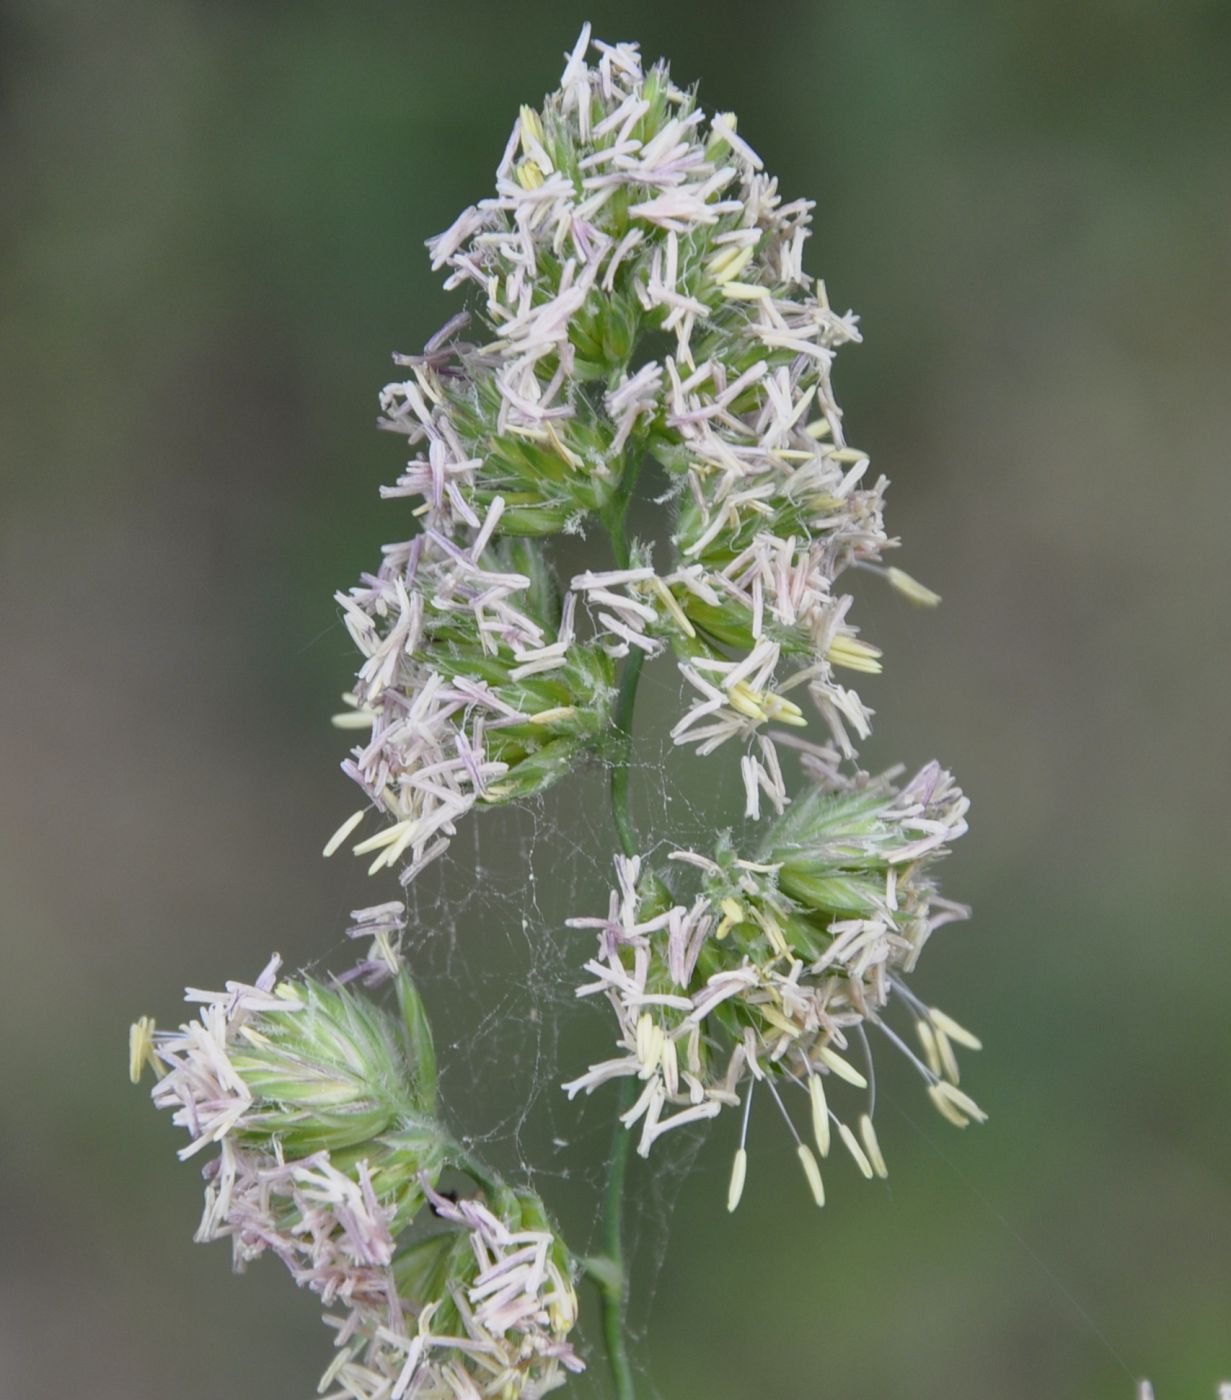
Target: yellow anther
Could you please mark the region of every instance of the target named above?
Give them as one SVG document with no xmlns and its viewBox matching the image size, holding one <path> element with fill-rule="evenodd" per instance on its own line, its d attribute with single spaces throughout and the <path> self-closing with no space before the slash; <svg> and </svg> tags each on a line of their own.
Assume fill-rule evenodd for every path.
<svg viewBox="0 0 1231 1400">
<path fill-rule="evenodd" d="M 636 1047 L 638 1059 L 641 1063 L 640 1078 L 650 1078 L 659 1063 L 665 1041 L 665 1034 L 648 1012 L 643 1012 L 638 1020 L 636 1035 Z"/>
<path fill-rule="evenodd" d="M 555 1290 L 552 1300 L 548 1308 L 549 1319 L 554 1330 L 558 1333 L 568 1332 L 575 1323 L 577 1316 L 577 1306 L 576 1297 L 572 1289 L 559 1277 L 558 1272 L 553 1269 L 552 1274 Z"/>
<path fill-rule="evenodd" d="M 965 1093 L 951 1084 L 942 1080 L 930 1086 L 928 1092 L 934 1104 L 944 1117 L 958 1127 L 965 1127 L 971 1119 L 981 1123 L 986 1121 L 987 1114 Z"/>
<path fill-rule="evenodd" d="M 318 1385 L 318 1393 L 322 1393 L 331 1387 L 342 1370 L 352 1359 L 357 1348 L 351 1347 L 344 1347 L 335 1354 L 334 1358 L 323 1374 Z"/>
<path fill-rule="evenodd" d="M 845 634 L 836 634 L 830 642 L 827 651 L 827 657 L 833 664 L 869 674 L 879 674 L 882 670 L 880 659 L 883 653 L 876 646 Z"/>
<path fill-rule="evenodd" d="M 792 951 L 779 924 L 772 914 L 767 911 L 754 907 L 752 912 L 756 921 L 765 933 L 776 953 L 781 956 L 788 958 L 792 956 Z"/>
<path fill-rule="evenodd" d="M 738 901 L 731 897 L 726 897 L 721 901 L 720 906 L 724 916 L 715 933 L 715 937 L 720 940 L 725 938 L 730 929 L 734 925 L 745 921 L 746 917 L 745 911 Z"/>
<path fill-rule="evenodd" d="M 868 1159 L 876 1175 L 883 1179 L 889 1175 L 870 1114 L 864 1114 L 860 1120 L 860 1132 Z"/>
<path fill-rule="evenodd" d="M 728 694 L 729 702 L 734 709 L 743 714 L 760 722 L 764 722 L 769 717 L 759 702 L 762 698 L 761 693 L 754 690 L 741 680 L 729 689 Z"/>
<path fill-rule="evenodd" d="M 758 1009 L 761 1016 L 772 1026 L 791 1041 L 798 1039 L 800 1032 L 799 1027 L 793 1023 L 784 1015 L 773 1007 L 767 1004 L 761 1004 Z"/>
<path fill-rule="evenodd" d="M 835 1074 L 857 1088 L 867 1088 L 867 1081 L 863 1075 L 828 1046 L 821 1046 L 817 1053 L 821 1061 Z"/>
<path fill-rule="evenodd" d="M 887 569 L 887 576 L 891 586 L 911 602 L 921 606 L 935 606 L 941 602 L 941 596 L 901 569 L 892 566 Z"/>
<path fill-rule="evenodd" d="M 655 575 L 650 581 L 652 588 L 685 635 L 690 638 L 695 637 L 695 629 L 676 599 L 660 576 Z"/>
<path fill-rule="evenodd" d="M 636 1033 L 636 1051 L 638 1059 L 644 1067 L 648 1054 L 649 1042 L 652 1031 L 652 1020 L 648 1012 L 643 1012 L 638 1019 Z"/>
<path fill-rule="evenodd" d="M 545 430 L 528 425 L 521 425 L 510 423 L 505 428 L 505 432 L 538 442 L 547 442 L 551 440 Z"/>
<path fill-rule="evenodd" d="M 924 1052 L 927 1063 L 933 1074 L 940 1076 L 942 1072 L 942 1068 L 934 1030 L 929 1022 L 922 1019 L 916 1022 L 916 1032 Z"/>
<path fill-rule="evenodd" d="M 800 707 L 782 696 L 772 692 L 763 692 L 760 698 L 762 706 L 770 719 L 778 722 L 797 727 L 806 726 L 807 722 Z"/>
<path fill-rule="evenodd" d="M 954 1084 L 960 1083 L 960 1070 L 949 1037 L 938 1027 L 934 1027 L 937 1049 L 944 1076 Z"/>
<path fill-rule="evenodd" d="M 798 727 L 808 723 L 799 707 L 784 697 L 773 692 L 756 690 L 741 680 L 731 687 L 727 693 L 729 702 L 735 710 L 760 722 L 771 720 Z"/>
<path fill-rule="evenodd" d="M 747 1154 L 745 1149 L 741 1147 L 735 1152 L 728 1192 L 727 1205 L 728 1212 L 734 1212 L 738 1205 L 742 1196 L 746 1179 L 747 1165 Z"/>
<path fill-rule="evenodd" d="M 725 298 L 733 300 L 750 301 L 768 299 L 770 295 L 769 289 L 765 287 L 731 280 L 726 282 L 722 285 L 722 294 Z"/>
<path fill-rule="evenodd" d="M 947 1086 L 942 1082 L 929 1086 L 928 1093 L 935 1107 L 947 1121 L 959 1128 L 965 1128 L 970 1120 L 955 1107 L 940 1090 Z"/>
<path fill-rule="evenodd" d="M 664 1085 L 669 1096 L 673 1096 L 679 1092 L 679 1081 L 678 1052 L 674 1041 L 667 1037 L 665 1030 L 662 1034 L 662 1043 L 660 1055 L 660 1060 Z"/>
<path fill-rule="evenodd" d="M 336 831 L 323 848 L 322 855 L 327 858 L 333 855 L 351 834 L 364 818 L 367 808 L 354 812 Z"/>
<path fill-rule="evenodd" d="M 754 250 L 750 245 L 742 248 L 734 247 L 725 249 L 713 258 L 708 265 L 708 270 L 716 283 L 721 284 L 730 282 L 744 269 L 753 257 Z"/>
<path fill-rule="evenodd" d="M 809 1089 L 811 1102 L 813 1135 L 822 1158 L 827 1157 L 831 1141 L 830 1124 L 826 1097 L 821 1076 L 814 1073 L 809 1076 Z"/>
<path fill-rule="evenodd" d="M 573 706 L 560 706 L 541 711 L 528 717 L 528 722 L 533 724 L 544 725 L 552 724 L 562 720 L 574 718 L 577 708 Z"/>
<path fill-rule="evenodd" d="M 368 872 L 371 876 L 383 868 L 392 868 L 410 844 L 418 830 L 418 822 L 413 821 L 401 824 L 404 828 L 396 839 L 385 848 L 370 865 Z"/>
<path fill-rule="evenodd" d="M 398 952 L 391 940 L 387 931 L 379 931 L 374 940 L 384 965 L 392 971 L 396 971 L 401 965 L 401 960 Z"/>
<path fill-rule="evenodd" d="M 805 1174 L 806 1179 L 818 1207 L 824 1207 L 825 1201 L 823 1183 L 819 1167 L 813 1154 L 806 1144 L 800 1143 L 797 1148 L 797 1153 Z"/>
<path fill-rule="evenodd" d="M 134 1084 L 138 1084 L 144 1069 L 148 1064 L 160 1078 L 164 1069 L 154 1054 L 153 1041 L 156 1024 L 152 1017 L 143 1016 L 130 1026 L 129 1041 L 129 1067 L 130 1081 Z"/>
<path fill-rule="evenodd" d="M 576 470 L 583 469 L 584 461 L 574 452 L 569 449 L 560 439 L 552 425 L 548 423 L 546 429 L 547 436 L 559 456 L 570 466 Z"/>
<path fill-rule="evenodd" d="M 532 143 L 541 145 L 544 139 L 544 130 L 538 111 L 527 105 L 522 105 L 520 109 L 519 120 L 521 146 L 524 153 L 530 155 Z"/>
<path fill-rule="evenodd" d="M 429 371 L 425 371 L 422 367 L 415 366 L 413 371 L 417 382 L 424 395 L 434 403 L 438 405 L 442 403 L 443 396 L 437 376 Z"/>
<path fill-rule="evenodd" d="M 364 708 L 360 708 L 339 713 L 331 716 L 331 725 L 336 728 L 346 730 L 367 728 L 371 727 L 377 717 L 374 711 Z"/>
<path fill-rule="evenodd" d="M 983 1048 L 981 1041 L 947 1014 L 935 1008 L 931 1008 L 929 1014 L 932 1022 L 936 1028 L 944 1032 L 950 1040 L 972 1050 L 979 1050 Z"/>
<path fill-rule="evenodd" d="M 533 160 L 522 160 L 516 167 L 516 177 L 519 184 L 528 191 L 541 187 L 544 183 L 544 175 L 539 166 Z"/>
<path fill-rule="evenodd" d="M 874 1173 L 872 1165 L 862 1146 L 848 1126 L 844 1123 L 839 1123 L 839 1133 L 844 1143 L 860 1170 L 866 1179 L 872 1179 Z"/>
<path fill-rule="evenodd" d="M 353 853 L 358 856 L 364 855 L 396 844 L 408 829 L 413 833 L 418 824 L 414 819 L 404 819 L 382 830 L 353 847 Z"/>
</svg>

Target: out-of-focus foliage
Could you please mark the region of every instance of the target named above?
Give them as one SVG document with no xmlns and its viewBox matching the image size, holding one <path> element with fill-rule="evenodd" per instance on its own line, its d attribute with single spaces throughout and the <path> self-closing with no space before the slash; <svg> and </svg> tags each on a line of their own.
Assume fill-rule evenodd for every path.
<svg viewBox="0 0 1231 1400">
<path fill-rule="evenodd" d="M 1218 3 L 649 5 L 269 4 L 24 0 L 0 12 L 0 608 L 5 632 L 0 867 L 7 930 L 0 990 L 0 1162 L 11 1210 L 0 1280 L 0 1390 L 23 1395 L 301 1395 L 320 1370 L 313 1307 L 266 1270 L 232 1283 L 226 1258 L 190 1245 L 199 1184 L 124 1075 L 123 1030 L 141 1009 L 173 1014 L 180 986 L 256 970 L 272 941 L 293 957 L 326 956 L 368 885 L 316 856 L 347 795 L 328 719 L 351 663 L 330 593 L 372 562 L 374 541 L 399 537 L 376 486 L 396 476 L 399 444 L 372 431 L 389 350 L 415 350 L 451 311 L 421 245 L 485 190 L 519 103 L 551 87 L 583 18 L 700 78 L 706 106 L 732 109 L 789 194 L 818 199 L 812 265 L 866 333 L 838 371 L 847 421 L 892 483 L 890 524 L 911 542 L 901 561 L 946 597 L 935 614 L 868 591 L 867 634 L 886 650 L 886 674 L 867 691 L 885 733 L 917 735 L 917 762 L 937 754 L 973 796 L 972 824 L 946 885 L 976 908 L 920 977 L 985 1036 L 971 1086 L 993 1117 L 978 1137 L 943 1138 L 891 1077 L 881 1135 L 895 1170 L 886 1188 L 836 1181 L 826 1213 L 800 1224 L 793 1155 L 758 1166 L 736 1218 L 722 1211 L 732 1142 L 715 1133 L 676 1212 L 663 1271 L 641 1279 L 643 1352 L 663 1396 L 1128 1400 L 1131 1372 L 1150 1372 L 1161 1400 L 1209 1394 L 1231 1367 L 1231 1095 L 1226 1080 L 1231 949 L 1225 911 L 1228 443 L 1231 12 Z M 516 889 L 526 828 L 484 819 L 483 860 Z M 498 1115 L 500 1065 L 488 1086 L 443 1082 L 444 1098 L 477 1129 Z M 426 986 L 434 1022 L 466 1029 L 479 1013 L 458 976 Z M 585 1218 L 585 1192 L 553 1178 L 542 1184 L 564 1221 Z M 501 938 L 491 957 L 516 962 L 521 944 Z"/>
</svg>

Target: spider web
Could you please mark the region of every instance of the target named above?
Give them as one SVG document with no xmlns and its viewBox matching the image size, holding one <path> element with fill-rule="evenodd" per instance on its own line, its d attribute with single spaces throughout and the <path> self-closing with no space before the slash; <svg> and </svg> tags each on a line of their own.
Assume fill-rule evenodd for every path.
<svg viewBox="0 0 1231 1400">
<path fill-rule="evenodd" d="M 611 813 L 609 766 L 595 757 L 536 798 L 466 816 L 446 852 L 397 895 L 406 903 L 408 926 L 403 949 L 433 1026 L 439 1072 L 439 1111 L 449 1130 L 514 1186 L 529 1186 L 540 1195 L 573 1255 L 580 1259 L 604 1252 L 602 1203 L 617 1111 L 617 1089 L 613 1083 L 570 1101 L 560 1085 L 616 1051 L 617 1024 L 604 999 L 577 999 L 576 986 L 591 980 L 583 965 L 595 953 L 594 931 L 567 928 L 569 916 L 605 914 L 618 844 Z M 648 663 L 639 692 L 631 782 L 635 825 L 643 835 L 642 856 L 652 862 L 659 847 L 712 846 L 716 830 L 737 823 L 743 794 L 737 758 L 726 752 L 700 764 L 673 746 L 667 732 L 683 706 L 682 684 L 669 654 Z M 631 1283 L 629 1313 L 630 1347 L 642 1394 L 657 1394 L 642 1363 L 658 1281 L 670 1242 L 669 1219 L 711 1125 L 675 1132 L 655 1145 L 651 1162 L 630 1158 L 624 1208 L 624 1252 Z M 579 1347 L 590 1369 L 569 1382 L 568 1394 L 606 1394 L 607 1386 L 595 1289 L 583 1277 L 578 1284 L 581 1313 Z M 337 971 L 358 951 L 357 944 L 339 942 L 326 964 Z M 393 896 L 387 875 L 371 883 L 371 903 Z"/>
</svg>

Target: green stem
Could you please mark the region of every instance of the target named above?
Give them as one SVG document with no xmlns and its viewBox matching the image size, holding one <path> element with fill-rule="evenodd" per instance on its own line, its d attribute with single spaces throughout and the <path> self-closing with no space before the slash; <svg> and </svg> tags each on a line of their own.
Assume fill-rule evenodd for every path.
<svg viewBox="0 0 1231 1400">
<path fill-rule="evenodd" d="M 624 1185 L 632 1133 L 616 1117 L 613 1132 L 604 1202 L 604 1240 L 608 1269 L 600 1285 L 600 1294 L 604 1337 L 617 1400 L 635 1400 L 635 1387 L 626 1343 L 626 1315 L 628 1291 L 623 1252 L 622 1224 Z M 625 1076 L 620 1082 L 617 1116 L 628 1110 L 635 1090 L 635 1080 Z"/>
<path fill-rule="evenodd" d="M 634 649 L 626 659 L 617 700 L 615 719 L 616 733 L 610 771 L 610 791 L 612 815 L 624 856 L 631 857 L 637 854 L 638 840 L 631 813 L 630 781 L 632 746 L 632 721 L 638 686 L 645 655 L 640 649 Z"/>
<path fill-rule="evenodd" d="M 490 1199 L 496 1199 L 504 1188 L 500 1180 L 487 1165 L 463 1147 L 456 1140 L 448 1139 L 447 1150 L 454 1166 L 463 1171 L 485 1192 Z"/>
<path fill-rule="evenodd" d="M 630 789 L 630 771 L 633 737 L 633 721 L 637 692 L 645 655 L 641 648 L 633 648 L 625 661 L 618 694 L 614 722 L 615 735 L 611 753 L 610 790 L 612 816 L 624 854 L 630 858 L 637 853 L 637 837 L 631 814 Z M 627 469 L 605 515 L 605 521 L 617 569 L 627 569 L 630 565 L 630 551 L 626 533 L 625 517 L 639 463 L 635 460 Z"/>
<path fill-rule="evenodd" d="M 636 1087 L 633 1079 L 625 1077 L 620 1080 L 619 1099 L 608 1161 L 603 1213 L 605 1256 L 602 1271 L 594 1271 L 600 1292 L 604 1338 L 617 1400 L 635 1400 L 635 1385 L 627 1351 L 626 1322 L 628 1287 L 623 1248 L 623 1202 L 631 1135 L 619 1118 L 630 1107 Z M 630 858 L 637 853 L 637 836 L 631 815 L 630 782 L 634 709 L 645 653 L 635 648 L 625 661 L 614 720 L 615 734 L 610 771 L 610 794 L 612 815 L 623 853 Z M 628 568 L 630 556 L 625 527 L 625 516 L 637 467 L 628 467 L 606 523 L 617 568 Z"/>
</svg>

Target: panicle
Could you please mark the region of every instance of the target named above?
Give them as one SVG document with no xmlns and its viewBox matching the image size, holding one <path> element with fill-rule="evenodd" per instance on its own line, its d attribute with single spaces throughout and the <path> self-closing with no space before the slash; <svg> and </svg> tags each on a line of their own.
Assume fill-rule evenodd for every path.
<svg viewBox="0 0 1231 1400">
<path fill-rule="evenodd" d="M 872 1037 L 881 1035 L 916 1067 L 938 1112 L 959 1127 L 986 1115 L 960 1086 L 956 1048 L 979 1049 L 976 1036 L 913 993 L 906 980 L 933 931 L 967 912 L 938 894 L 931 869 L 966 827 L 967 801 L 946 771 L 931 763 L 903 785 L 853 769 L 873 714 L 850 680 L 880 673 L 883 655 L 851 618 L 850 570 L 879 574 L 908 601 L 930 607 L 939 596 L 883 559 L 885 479 L 848 439 L 831 378 L 837 350 L 860 339 L 856 316 L 833 310 L 825 286 L 802 268 L 813 204 L 784 198 L 730 112 L 707 116 L 661 61 L 646 70 L 635 44 L 594 42 L 586 25 L 552 94 L 518 111 L 490 194 L 428 243 L 432 265 L 468 302 L 417 354 L 395 356 L 401 376 L 380 393 L 381 427 L 404 438 L 409 460 L 384 497 L 409 502 L 414 531 L 336 600 L 360 661 L 336 725 L 356 737 L 343 769 L 365 796 L 328 841 L 409 882 L 443 852 L 467 813 L 535 795 L 592 755 L 626 755 L 627 733 L 615 731 L 617 661 L 670 654 L 685 698 L 670 735 L 699 754 L 738 750 L 745 818 L 766 826 L 743 850 L 723 836 L 712 851 L 671 850 L 655 869 L 621 856 L 606 916 L 569 921 L 598 935 L 578 996 L 603 995 L 616 1015 L 616 1053 L 565 1086 L 571 1097 L 620 1077 L 640 1086 L 622 1121 L 646 1156 L 660 1136 L 741 1106 L 744 1120 L 726 1199 L 734 1211 L 746 1188 L 752 1092 L 762 1084 L 786 1121 L 810 1195 L 825 1205 L 821 1165 L 836 1140 L 868 1179 L 887 1174 L 876 1127 Z M 509 1188 L 450 1137 L 437 1116 L 435 1052 L 425 1010 L 402 962 L 407 910 L 395 900 L 355 911 L 349 936 L 368 945 L 353 969 L 328 984 L 304 977 L 279 981 L 276 956 L 253 983 L 187 993 L 199 1014 L 172 1032 L 143 1017 L 130 1036 L 130 1074 L 156 1070 L 153 1098 L 189 1136 L 182 1158 L 211 1149 L 199 1240 L 230 1239 L 237 1269 L 268 1251 L 322 1300 L 337 1348 L 318 1389 L 329 1400 L 536 1400 L 583 1367 L 568 1339 L 577 1318 L 573 1263 L 537 1196 Z M 668 559 L 623 536 L 624 510 L 645 457 L 665 471 L 673 513 Z M 606 530 L 615 559 L 596 554 L 563 586 L 547 557 L 552 536 Z M 791 799 L 780 749 L 798 749 L 809 787 Z M 813 710 L 829 732 L 823 748 L 799 737 Z M 900 1011 L 915 1028 L 921 1059 L 893 1026 Z M 396 1012 L 357 992 L 391 984 Z M 806 1142 L 784 1097 L 794 1092 L 808 1129 Z M 470 1181 L 468 1195 L 444 1189 L 446 1174 Z"/>
</svg>

